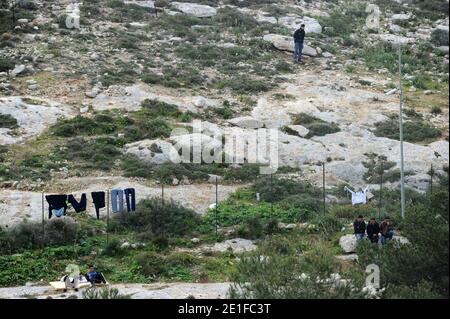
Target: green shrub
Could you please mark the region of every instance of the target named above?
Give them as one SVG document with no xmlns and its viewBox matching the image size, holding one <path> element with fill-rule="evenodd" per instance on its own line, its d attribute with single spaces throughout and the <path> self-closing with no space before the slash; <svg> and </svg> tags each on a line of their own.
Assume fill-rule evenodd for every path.
<svg viewBox="0 0 450 319">
<path fill-rule="evenodd" d="M 297 181 L 292 179 L 279 177 L 272 177 L 267 176 L 258 178 L 253 187 L 254 193 L 260 193 L 261 199 L 268 202 L 278 202 L 292 195 L 304 194 L 310 195 L 314 197 L 320 198 L 321 193 L 319 189 L 312 186 L 310 183 L 302 181 Z"/>
<path fill-rule="evenodd" d="M 45 222 L 44 229 L 43 232 L 42 223 L 34 222 L 24 222 L 7 231 L 0 231 L 1 244 L 0 245 L 0 253 L 5 254 L 9 254 L 19 252 L 28 249 L 37 249 L 49 246 L 72 245 L 77 243 L 81 239 L 80 228 L 78 224 L 69 220 L 56 219 L 52 219 Z"/>
<path fill-rule="evenodd" d="M 262 80 L 256 80 L 252 79 L 247 76 L 237 76 L 230 79 L 224 80 L 218 83 L 218 88 L 222 89 L 223 88 L 229 88 L 233 91 L 238 94 L 247 94 L 264 92 L 268 91 L 276 85 Z"/>
<path fill-rule="evenodd" d="M 421 142 L 440 137 L 442 133 L 440 129 L 433 126 L 423 121 L 406 121 L 403 126 L 403 136 L 405 141 L 410 142 Z M 399 140 L 399 124 L 398 120 L 387 120 L 389 121 L 375 123 L 376 128 L 374 132 L 375 136 L 385 137 L 397 140 Z"/>
<path fill-rule="evenodd" d="M 244 224 L 239 227 L 237 233 L 239 237 L 251 239 L 256 239 L 261 238 L 263 234 L 264 228 L 261 218 L 253 216 L 246 219 Z"/>
<path fill-rule="evenodd" d="M 342 229 L 343 225 L 343 224 L 339 219 L 334 216 L 328 214 L 326 215 L 321 214 L 323 215 L 317 215 L 315 219 L 312 220 L 312 223 L 317 226 L 316 227 L 319 232 L 323 234 L 329 238 L 332 235 L 338 232 Z"/>
<path fill-rule="evenodd" d="M 15 62 L 12 60 L 5 58 L 0 58 L 0 72 L 7 72 L 15 68 Z M 0 115 L 2 115 L 1 113 Z"/>
<path fill-rule="evenodd" d="M 6 128 L 13 129 L 18 127 L 18 124 L 17 119 L 8 114 L 0 114 L 0 128 Z"/>
<path fill-rule="evenodd" d="M 195 212 L 186 208 L 171 200 L 166 200 L 162 202 L 161 198 L 150 198 L 137 203 L 136 212 L 130 213 L 127 212 L 115 214 L 110 223 L 111 230 L 116 231 L 121 231 L 131 229 L 137 232 L 145 232 L 154 236 L 163 234 L 167 236 L 183 236 L 191 232 L 199 222 L 199 218 Z"/>
<path fill-rule="evenodd" d="M 304 256 L 298 257 L 303 252 L 292 249 L 283 250 L 282 253 L 269 249 L 262 249 L 245 258 L 241 258 L 232 276 L 233 284 L 229 292 L 229 297 L 233 298 L 290 299 L 299 298 L 303 299 L 352 298 L 363 298 L 361 291 L 362 282 L 354 280 L 353 287 L 349 285 L 334 286 L 324 279 L 329 278 L 332 273 L 339 272 L 339 267 L 333 255 L 324 245 L 320 245 Z M 287 246 L 283 242 L 276 246 L 283 248 Z"/>
<path fill-rule="evenodd" d="M 442 113 L 442 111 L 440 107 L 438 106 L 433 106 L 431 110 L 431 112 L 433 115 L 437 115 Z"/>
<path fill-rule="evenodd" d="M 114 166 L 115 160 L 121 156 L 122 154 L 118 148 L 120 141 L 113 138 L 106 138 L 102 137 L 91 140 L 87 140 L 83 138 L 75 138 L 68 141 L 63 148 L 57 147 L 55 153 L 61 154 L 62 157 L 70 161 L 76 167 L 91 169 L 96 169 L 108 171 Z"/>
<path fill-rule="evenodd" d="M 109 134 L 113 133 L 117 130 L 117 126 L 113 118 L 109 116 L 105 115 L 97 115 L 92 118 L 88 118 L 79 115 L 71 119 L 67 119 L 60 121 L 57 125 L 53 126 L 53 133 L 58 136 L 67 137 L 75 137 L 81 135 L 94 135 Z"/>
<path fill-rule="evenodd" d="M 121 248 L 121 244 L 119 240 L 116 239 L 112 239 L 114 240 L 109 241 L 104 248 L 102 253 L 106 256 L 110 256 L 111 257 L 116 256 L 121 256 L 119 255 L 123 254 L 123 249 Z"/>
<path fill-rule="evenodd" d="M 303 113 L 294 115 L 293 125 L 301 125 L 309 129 L 309 133 L 304 138 L 310 138 L 314 136 L 323 136 L 329 134 L 335 133 L 340 131 L 339 126 L 335 123 L 329 123 L 313 116 Z"/>
<path fill-rule="evenodd" d="M 118 289 L 114 288 L 105 287 L 100 289 L 95 287 L 91 287 L 86 289 L 82 292 L 83 299 L 130 299 L 130 295 L 124 295 L 120 294 Z"/>
<path fill-rule="evenodd" d="M 436 45 L 439 46 L 447 46 L 449 45 L 449 41 L 448 32 L 445 31 L 440 29 L 435 29 L 431 34 L 431 42 Z"/>
<path fill-rule="evenodd" d="M 167 273 L 167 265 L 164 256 L 154 252 L 146 252 L 148 253 L 143 253 L 137 256 L 135 260 L 139 267 L 139 269 L 144 275 L 155 278 Z"/>
</svg>

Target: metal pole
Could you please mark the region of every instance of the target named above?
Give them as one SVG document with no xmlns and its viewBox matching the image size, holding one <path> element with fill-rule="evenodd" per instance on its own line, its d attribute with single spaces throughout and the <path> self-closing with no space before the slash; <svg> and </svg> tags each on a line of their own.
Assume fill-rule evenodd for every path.
<svg viewBox="0 0 450 319">
<path fill-rule="evenodd" d="M 216 177 L 216 197 L 215 214 L 215 228 L 216 238 L 218 234 L 218 177 Z"/>
<path fill-rule="evenodd" d="M 403 121 L 402 117 L 403 113 L 403 92 L 402 79 L 401 56 L 401 43 L 399 43 L 398 57 L 399 75 L 400 102 L 399 105 L 399 115 L 400 137 L 400 143 L 401 165 L 401 169 L 400 167 L 401 175 L 401 215 L 403 219 L 405 216 L 405 200 L 404 177 L 404 162 L 403 139 Z"/>
<path fill-rule="evenodd" d="M 109 225 L 110 207 L 110 191 L 108 188 L 107 193 L 107 218 L 106 235 L 106 242 L 108 245 L 109 239 Z"/>
<path fill-rule="evenodd" d="M 44 199 L 45 194 L 43 191 L 42 193 L 41 203 L 42 211 L 42 231 L 44 240 L 45 242 L 45 219 L 44 204 L 45 206 Z"/>
<path fill-rule="evenodd" d="M 326 198 L 325 185 L 326 181 L 325 176 L 325 162 L 322 163 L 323 169 L 323 210 L 324 216 L 326 213 Z"/>
<path fill-rule="evenodd" d="M 271 176 L 270 178 L 271 190 L 271 194 L 273 197 L 273 174 L 269 175 Z M 271 204 L 271 212 L 273 215 L 274 211 L 273 202 L 273 198 L 272 197 Z"/>
<path fill-rule="evenodd" d="M 379 211 L 378 218 L 380 221 L 381 217 L 382 201 L 383 181 L 383 172 L 384 174 L 383 160 L 381 163 L 380 181 L 380 192 L 379 207 Z"/>
</svg>

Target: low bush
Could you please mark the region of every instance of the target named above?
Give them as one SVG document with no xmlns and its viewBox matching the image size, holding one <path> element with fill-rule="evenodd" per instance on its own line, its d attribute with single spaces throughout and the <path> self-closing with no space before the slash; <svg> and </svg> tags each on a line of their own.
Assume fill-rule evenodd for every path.
<svg viewBox="0 0 450 319">
<path fill-rule="evenodd" d="M 241 258 L 232 277 L 233 284 L 229 292 L 229 298 L 249 298 L 290 299 L 299 298 L 303 299 L 352 298 L 363 298 L 361 291 L 362 281 L 353 280 L 353 285 L 334 285 L 326 279 L 330 277 L 332 273 L 338 273 L 340 269 L 338 263 L 330 250 L 323 245 L 319 245 L 302 257 L 302 252 L 295 249 L 283 249 L 287 246 L 283 243 L 274 246 L 284 248 L 280 251 L 266 248 L 275 245 L 260 245 L 264 248 L 252 253 L 249 257 Z"/>
<path fill-rule="evenodd" d="M 301 125 L 309 129 L 309 133 L 304 138 L 310 138 L 314 136 L 323 136 L 329 134 L 335 133 L 340 131 L 339 126 L 335 123 L 329 123 L 313 116 L 303 113 L 294 115 L 293 125 Z"/>
<path fill-rule="evenodd" d="M 320 198 L 321 196 L 321 191 L 307 182 L 294 180 L 293 179 L 278 177 L 272 177 L 267 176 L 258 178 L 253 187 L 253 191 L 260 194 L 262 200 L 268 202 L 278 202 L 292 195 L 296 195 L 300 194 L 305 195 L 309 195 L 313 197 Z"/>
<path fill-rule="evenodd" d="M 405 141 L 410 142 L 421 142 L 440 137 L 442 133 L 440 129 L 433 126 L 423 121 L 406 121 L 403 126 L 403 136 Z M 392 139 L 399 140 L 399 122 L 396 120 L 387 120 L 389 121 L 375 123 L 375 127 L 374 134 L 377 136 L 390 138 Z"/>
<path fill-rule="evenodd" d="M 122 255 L 124 251 L 119 240 L 115 239 L 113 239 L 106 244 L 102 252 L 105 256 L 109 256 L 111 257 L 118 256 Z"/>
<path fill-rule="evenodd" d="M 4 231 L 0 230 L 0 254 L 10 254 L 22 251 L 28 249 L 37 249 L 49 246 L 71 245 L 75 244 L 81 240 L 83 236 L 80 232 L 80 228 L 78 224 L 67 219 L 66 220 L 58 219 L 52 219 L 46 222 L 43 230 L 42 223 L 33 222 L 24 222 L 19 224 L 10 230 Z"/>
<path fill-rule="evenodd" d="M 120 294 L 118 289 L 106 287 L 102 288 L 91 287 L 86 289 L 82 292 L 83 299 L 128 299 L 132 298 L 128 295 L 124 295 Z"/>
<path fill-rule="evenodd" d="M 96 169 L 108 171 L 114 166 L 115 162 L 122 154 L 118 148 L 121 144 L 119 139 L 101 137 L 92 140 L 88 140 L 83 138 L 75 138 L 68 141 L 64 147 L 56 147 L 55 152 L 65 159 L 71 162 L 74 167 L 89 169 Z"/>
<path fill-rule="evenodd" d="M 130 213 L 126 212 L 115 214 L 110 223 L 110 229 L 113 231 L 122 231 L 132 229 L 137 233 L 142 232 L 147 233 L 149 237 L 153 238 L 159 235 L 172 236 L 183 236 L 188 234 L 193 231 L 196 226 L 199 222 L 199 217 L 194 211 L 190 210 L 171 200 L 165 200 L 163 203 L 161 198 L 152 198 L 140 201 L 137 205 L 136 212 Z"/>
<path fill-rule="evenodd" d="M 0 114 L 0 128 L 4 128 L 13 129 L 18 127 L 18 124 L 17 119 L 8 114 Z"/>
<path fill-rule="evenodd" d="M 12 60 L 5 58 L 0 58 L 0 72 L 7 72 L 15 68 L 15 62 Z"/>
</svg>

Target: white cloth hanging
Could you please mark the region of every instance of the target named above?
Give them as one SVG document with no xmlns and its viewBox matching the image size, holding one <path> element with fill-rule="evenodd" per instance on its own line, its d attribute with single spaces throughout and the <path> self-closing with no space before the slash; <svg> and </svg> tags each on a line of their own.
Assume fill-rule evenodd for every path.
<svg viewBox="0 0 450 319">
<path fill-rule="evenodd" d="M 355 192 L 350 189 L 346 186 L 345 185 L 344 190 L 349 192 L 352 196 L 352 204 L 353 206 L 359 204 L 366 204 L 367 202 L 367 194 L 370 190 L 370 188 L 368 185 L 364 190 L 356 192 Z"/>
</svg>

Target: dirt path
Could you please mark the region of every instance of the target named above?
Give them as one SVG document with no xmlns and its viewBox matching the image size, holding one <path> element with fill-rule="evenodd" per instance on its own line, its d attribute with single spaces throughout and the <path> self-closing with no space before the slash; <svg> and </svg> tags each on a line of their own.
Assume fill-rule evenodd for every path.
<svg viewBox="0 0 450 319">
<path fill-rule="evenodd" d="M 166 283 L 144 284 L 131 284 L 119 284 L 109 286 L 112 288 L 117 288 L 122 295 L 129 295 L 133 299 L 184 299 L 193 297 L 196 299 L 222 299 L 226 298 L 230 283 Z M 52 287 L 47 285 L 30 284 L 25 286 L 0 288 L 0 299 L 15 299 L 32 298 L 43 299 L 50 298 L 55 299 L 78 298 L 82 298 L 82 290 L 78 291 L 60 292 L 55 291 Z"/>
</svg>

